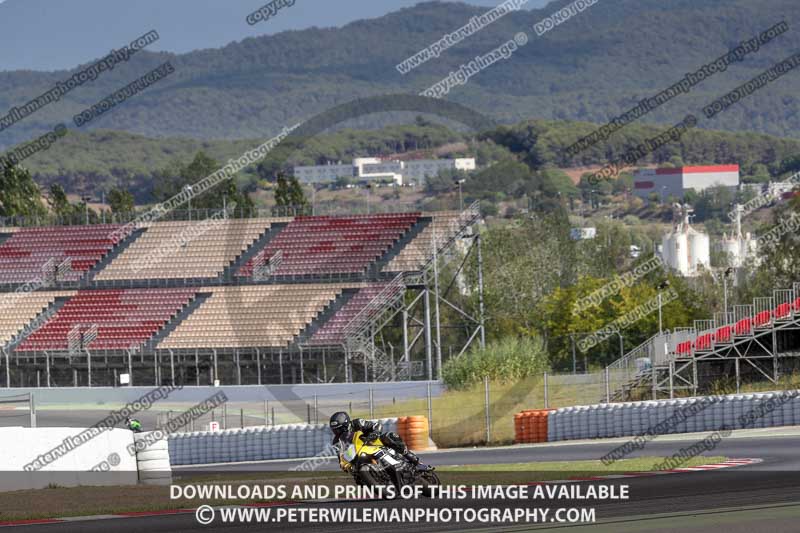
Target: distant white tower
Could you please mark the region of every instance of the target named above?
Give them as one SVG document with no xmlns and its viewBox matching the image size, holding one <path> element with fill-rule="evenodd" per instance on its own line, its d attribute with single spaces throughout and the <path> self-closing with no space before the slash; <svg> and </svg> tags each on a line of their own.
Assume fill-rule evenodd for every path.
<svg viewBox="0 0 800 533">
<path fill-rule="evenodd" d="M 736 268 L 741 268 L 748 258 L 757 256 L 757 241 L 752 237 L 750 233 L 742 234 L 741 220 L 744 209 L 742 205 L 736 204 L 734 209 L 735 217 L 733 231 L 730 237 L 724 234 L 721 243 L 721 249 L 729 256 L 730 266 Z"/>
<path fill-rule="evenodd" d="M 664 263 L 685 276 L 697 276 L 700 272 L 701 268 L 710 269 L 710 241 L 707 234 L 697 231 L 690 226 L 689 220 L 693 209 L 688 205 L 675 204 L 673 213 L 674 225 L 672 231 L 664 236 L 662 240 L 662 256 Z"/>
</svg>

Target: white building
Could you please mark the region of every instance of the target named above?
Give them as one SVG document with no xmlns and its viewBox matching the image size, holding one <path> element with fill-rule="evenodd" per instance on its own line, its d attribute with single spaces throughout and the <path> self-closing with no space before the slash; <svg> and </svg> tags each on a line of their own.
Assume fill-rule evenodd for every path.
<svg viewBox="0 0 800 533">
<path fill-rule="evenodd" d="M 689 223 L 689 219 L 692 209 L 687 205 L 675 204 L 674 219 L 675 223 L 672 231 L 664 236 L 662 240 L 662 248 L 661 252 L 664 263 L 684 276 L 697 276 L 703 269 L 710 270 L 710 245 L 709 236 L 692 228 Z"/>
<path fill-rule="evenodd" d="M 739 165 L 720 165 L 716 166 L 688 166 L 673 168 L 643 169 L 636 172 L 634 176 L 634 195 L 647 199 L 653 193 L 657 193 L 664 202 L 671 196 L 682 200 L 686 191 L 692 189 L 699 193 L 712 186 L 721 185 L 733 188 L 738 188 L 740 181 L 740 170 Z"/>
<path fill-rule="evenodd" d="M 340 177 L 346 177 L 359 181 L 391 181 L 398 185 L 422 184 L 426 177 L 432 177 L 444 170 L 459 170 L 468 171 L 476 169 L 475 158 L 469 158 L 401 161 L 397 160 L 387 160 L 379 158 L 355 158 L 351 164 L 345 164 L 309 166 L 298 166 L 294 168 L 294 175 L 302 182 L 319 182 L 334 181 Z"/>
<path fill-rule="evenodd" d="M 725 233 L 720 244 L 721 250 L 728 255 L 729 261 L 729 265 L 735 268 L 741 268 L 750 257 L 757 258 L 757 241 L 753 238 L 749 232 L 743 235 L 741 225 L 741 220 L 744 209 L 742 205 L 737 204 L 734 210 L 735 216 L 733 232 L 729 238 Z"/>
</svg>

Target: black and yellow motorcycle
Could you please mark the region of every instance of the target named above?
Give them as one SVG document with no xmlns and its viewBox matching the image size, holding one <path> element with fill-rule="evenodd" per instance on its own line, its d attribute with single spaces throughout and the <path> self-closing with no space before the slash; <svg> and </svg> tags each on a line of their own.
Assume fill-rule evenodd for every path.
<svg viewBox="0 0 800 533">
<path fill-rule="evenodd" d="M 400 494 L 401 488 L 408 485 L 418 485 L 422 487 L 422 495 L 431 497 L 431 487 L 441 484 L 434 467 L 420 463 L 414 464 L 396 450 L 385 445 L 377 435 L 365 435 L 360 431 L 356 431 L 353 436 L 352 443 L 339 454 L 340 467 L 352 474 L 356 483 L 365 486 L 376 487 L 394 485 L 396 494 Z"/>
</svg>

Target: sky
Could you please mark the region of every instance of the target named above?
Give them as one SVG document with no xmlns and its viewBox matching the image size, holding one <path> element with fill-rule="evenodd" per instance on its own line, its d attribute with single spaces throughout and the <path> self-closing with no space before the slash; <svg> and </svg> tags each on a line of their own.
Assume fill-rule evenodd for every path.
<svg viewBox="0 0 800 533">
<path fill-rule="evenodd" d="M 147 50 L 181 53 L 204 48 L 218 48 L 249 37 L 317 26 L 322 27 L 341 26 L 358 19 L 379 17 L 393 11 L 415 5 L 420 0 L 296 0 L 294 5 L 283 8 L 267 20 L 249 26 L 246 16 L 265 5 L 268 0 L 0 0 L 0 71 L 17 70 L 57 70 L 73 68 L 105 55 L 113 48 L 118 48 L 155 28 L 161 38 Z M 503 0 L 462 0 L 466 3 L 491 8 Z M 528 0 L 526 8 L 540 8 L 550 0 Z"/>
</svg>

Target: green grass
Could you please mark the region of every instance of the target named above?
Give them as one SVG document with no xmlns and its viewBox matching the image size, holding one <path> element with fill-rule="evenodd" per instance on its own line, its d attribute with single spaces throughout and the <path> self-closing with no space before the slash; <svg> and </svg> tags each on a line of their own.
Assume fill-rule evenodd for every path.
<svg viewBox="0 0 800 533">
<path fill-rule="evenodd" d="M 484 389 L 482 384 L 458 391 L 449 390 L 432 399 L 432 437 L 437 446 L 444 448 L 491 444 L 495 445 L 510 444 L 514 439 L 513 415 L 523 410 L 544 408 L 544 390 L 543 377 L 523 379 L 513 384 L 490 383 L 490 402 L 491 440 L 486 441 Z M 565 406 L 597 403 L 605 390 L 603 384 L 559 385 L 551 379 L 548 385 L 549 407 L 556 408 Z M 385 418 L 403 416 L 428 416 L 427 397 L 388 404 L 377 404 L 374 409 L 374 418 Z M 369 418 L 369 412 L 362 409 L 354 412 L 355 416 Z"/>
<path fill-rule="evenodd" d="M 448 466 L 437 467 L 437 471 L 444 472 L 476 473 L 481 472 L 521 472 L 527 474 L 542 474 L 535 480 L 544 480 L 563 479 L 563 477 L 552 477 L 568 473 L 572 476 L 614 474 L 618 473 L 651 471 L 665 459 L 661 457 L 639 457 L 641 458 L 621 459 L 607 466 L 598 460 L 539 462 Z M 690 459 L 681 464 L 681 468 L 721 462 L 728 459 L 721 456 L 699 456 Z"/>
</svg>

